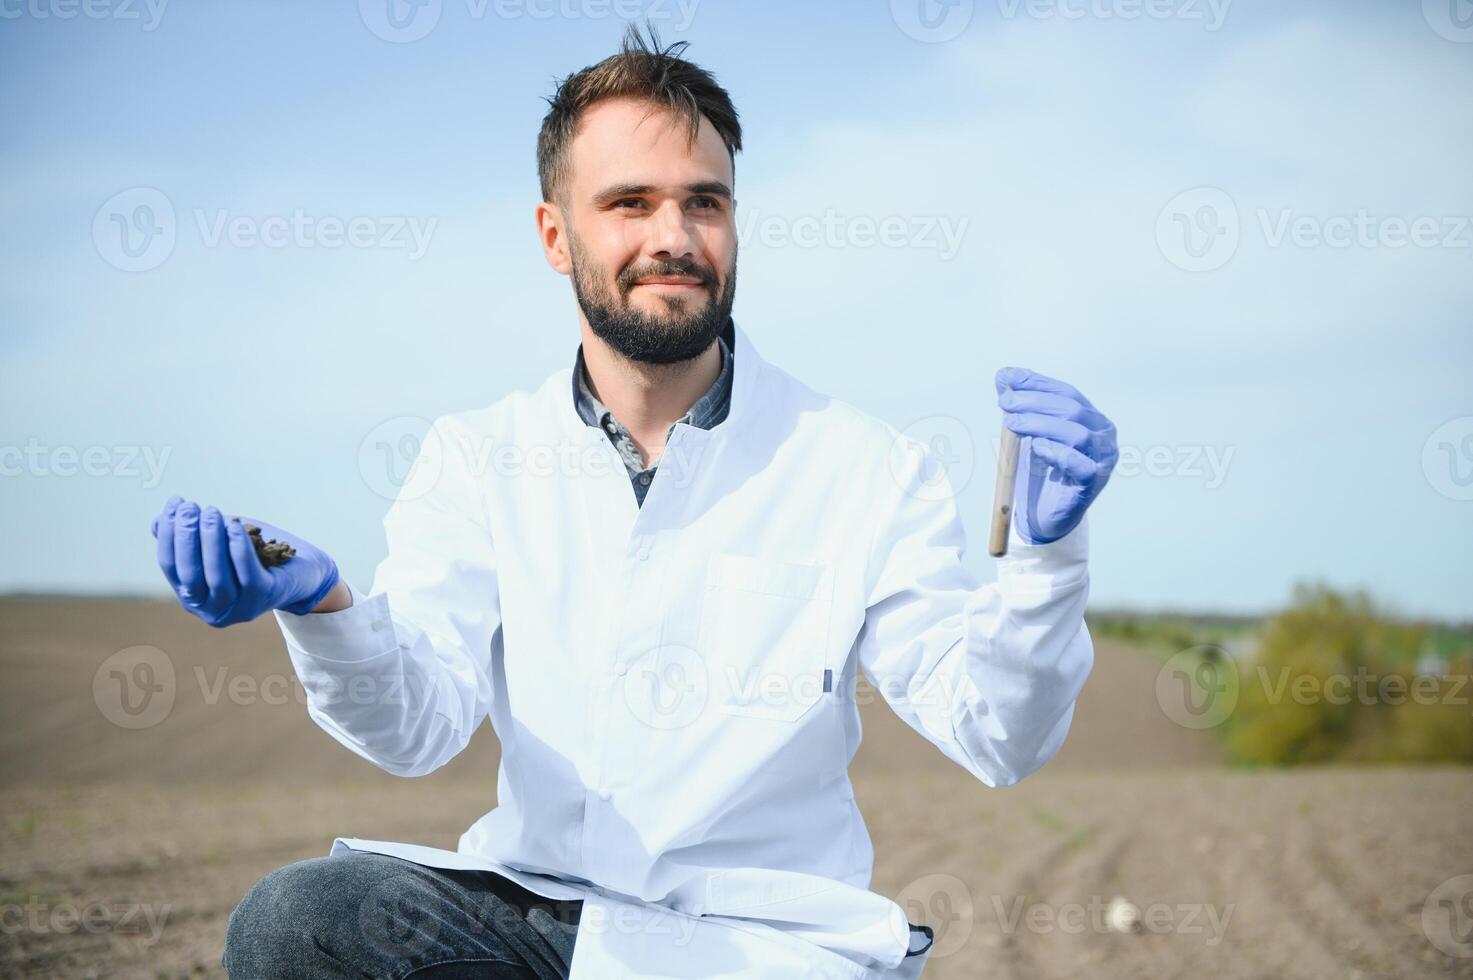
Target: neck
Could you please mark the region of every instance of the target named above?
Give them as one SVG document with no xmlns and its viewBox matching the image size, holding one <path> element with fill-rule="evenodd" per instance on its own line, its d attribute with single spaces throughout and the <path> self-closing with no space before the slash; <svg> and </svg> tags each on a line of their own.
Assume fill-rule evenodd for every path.
<svg viewBox="0 0 1473 980">
<path fill-rule="evenodd" d="M 669 428 L 709 389 L 719 375 L 722 363 L 719 343 L 714 340 L 700 355 L 687 361 L 663 364 L 634 361 L 618 353 L 594 333 L 584 320 L 581 329 L 584 361 L 593 393 L 629 431 L 647 466 L 662 453 Z"/>
</svg>

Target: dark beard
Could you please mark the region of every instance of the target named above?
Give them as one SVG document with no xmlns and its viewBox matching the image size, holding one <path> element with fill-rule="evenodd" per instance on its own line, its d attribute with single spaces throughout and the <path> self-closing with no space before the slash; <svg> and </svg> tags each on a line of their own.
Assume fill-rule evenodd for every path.
<svg viewBox="0 0 1473 980">
<path fill-rule="evenodd" d="M 693 264 L 661 263 L 654 267 L 624 269 L 618 277 L 616 286 L 619 296 L 617 305 L 604 286 L 596 265 L 588 259 L 577 238 L 569 233 L 575 295 L 593 333 L 621 355 L 633 361 L 657 364 L 667 364 L 693 359 L 707 350 L 727 324 L 733 304 L 736 278 L 734 261 L 725 286 L 715 300 L 694 313 L 685 313 L 682 300 L 666 301 L 671 318 L 655 319 L 629 304 L 628 296 L 637 279 L 658 275 L 699 276 L 709 294 L 715 289 L 714 274 Z"/>
</svg>

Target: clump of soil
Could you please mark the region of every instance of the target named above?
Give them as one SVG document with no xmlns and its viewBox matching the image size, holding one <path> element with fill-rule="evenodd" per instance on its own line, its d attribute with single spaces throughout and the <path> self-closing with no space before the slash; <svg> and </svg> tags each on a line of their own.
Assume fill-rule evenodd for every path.
<svg viewBox="0 0 1473 980">
<path fill-rule="evenodd" d="M 286 563 L 295 553 L 295 549 L 287 543 L 271 538 L 269 542 L 262 538 L 261 530 L 257 525 L 246 523 L 245 527 L 255 551 L 263 566 L 268 568 Z"/>
</svg>

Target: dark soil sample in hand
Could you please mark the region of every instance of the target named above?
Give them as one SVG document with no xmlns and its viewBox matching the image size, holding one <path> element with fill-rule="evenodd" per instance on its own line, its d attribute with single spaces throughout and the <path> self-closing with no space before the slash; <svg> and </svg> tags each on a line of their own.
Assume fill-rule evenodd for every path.
<svg viewBox="0 0 1473 980">
<path fill-rule="evenodd" d="M 262 538 L 260 527 L 247 523 L 245 527 L 255 551 L 263 566 L 268 568 L 286 563 L 295 553 L 295 549 L 287 543 L 272 539 L 268 542 Z"/>
</svg>

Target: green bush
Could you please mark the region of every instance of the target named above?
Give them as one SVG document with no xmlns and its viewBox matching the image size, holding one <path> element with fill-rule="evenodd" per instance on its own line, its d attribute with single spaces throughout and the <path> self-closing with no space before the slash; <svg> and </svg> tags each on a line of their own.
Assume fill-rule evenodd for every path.
<svg viewBox="0 0 1473 980">
<path fill-rule="evenodd" d="M 1240 664 L 1239 702 L 1223 730 L 1231 753 L 1239 762 L 1280 765 L 1335 761 L 1358 762 L 1473 762 L 1473 687 L 1468 676 L 1473 666 L 1464 659 L 1451 659 L 1443 677 L 1417 676 L 1417 658 L 1428 649 L 1429 625 L 1396 621 L 1379 613 L 1364 592 L 1344 595 L 1322 586 L 1296 586 L 1293 605 L 1265 621 L 1254 659 Z"/>
</svg>

